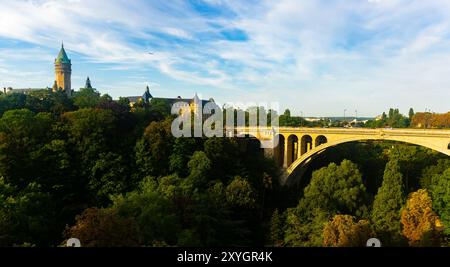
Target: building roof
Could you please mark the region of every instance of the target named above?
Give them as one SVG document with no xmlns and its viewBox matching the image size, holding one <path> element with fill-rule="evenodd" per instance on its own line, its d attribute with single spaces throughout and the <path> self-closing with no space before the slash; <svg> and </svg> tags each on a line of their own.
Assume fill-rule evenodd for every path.
<svg viewBox="0 0 450 267">
<path fill-rule="evenodd" d="M 131 103 L 135 103 L 139 101 L 142 97 L 140 96 L 127 96 L 129 97 L 124 97 L 127 98 L 130 102 Z"/>
<path fill-rule="evenodd" d="M 129 102 L 133 104 L 139 102 L 139 101 L 143 101 L 146 103 L 150 103 L 151 100 L 161 100 L 165 101 L 170 105 L 179 105 L 183 106 L 186 105 L 188 106 L 193 103 L 199 103 L 203 108 L 208 103 L 213 102 L 211 103 L 215 103 L 213 99 L 212 98 L 208 100 L 202 100 L 197 96 L 199 95 L 195 94 L 194 98 L 188 98 L 190 99 L 182 98 L 179 96 L 176 98 L 165 98 L 157 97 L 159 98 L 154 98 L 150 93 L 149 87 L 147 85 L 145 92 L 142 96 L 130 96 L 124 97 L 129 100 Z"/>
<path fill-rule="evenodd" d="M 47 88 L 17 88 L 19 89 L 8 88 L 6 92 L 9 93 L 22 93 L 24 94 L 29 93 L 34 91 L 45 90 L 49 90 L 48 86 Z"/>
<path fill-rule="evenodd" d="M 159 97 L 157 98 L 152 98 L 150 99 L 159 100 L 163 100 L 168 102 L 168 104 L 172 105 L 176 103 L 183 103 L 187 105 L 192 104 L 190 103 L 194 102 L 194 99 L 187 99 L 179 97 L 175 98 L 163 98 Z M 127 98 L 130 102 L 131 103 L 136 103 L 142 99 L 143 101 L 143 97 L 141 96 L 128 96 L 124 98 Z M 208 100 L 199 100 L 199 101 L 203 107 L 204 106 L 208 103 L 214 101 Z"/>
<path fill-rule="evenodd" d="M 59 63 L 70 64 L 71 62 L 71 61 L 68 57 L 65 51 L 63 44 L 62 45 L 62 46 L 57 58 L 55 59 L 55 63 Z"/>
</svg>

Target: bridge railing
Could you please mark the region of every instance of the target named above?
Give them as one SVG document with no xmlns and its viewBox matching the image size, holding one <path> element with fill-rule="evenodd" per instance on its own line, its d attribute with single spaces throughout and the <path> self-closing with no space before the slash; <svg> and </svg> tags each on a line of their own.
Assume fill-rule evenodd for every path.
<svg viewBox="0 0 450 267">
<path fill-rule="evenodd" d="M 359 134 L 378 135 L 376 134 L 385 135 L 398 135 L 433 136 L 450 136 L 450 129 L 408 129 L 398 128 L 394 129 L 378 128 L 374 129 L 358 128 L 325 128 L 313 127 L 309 128 L 305 127 L 234 127 L 226 129 L 231 130 L 240 133 L 258 133 L 256 132 L 265 133 L 272 132 L 273 134 L 282 133 L 310 133 L 349 134 Z"/>
</svg>

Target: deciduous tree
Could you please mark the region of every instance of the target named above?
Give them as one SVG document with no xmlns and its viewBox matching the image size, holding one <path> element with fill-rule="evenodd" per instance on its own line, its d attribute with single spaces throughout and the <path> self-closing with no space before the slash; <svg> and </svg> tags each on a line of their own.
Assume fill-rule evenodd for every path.
<svg viewBox="0 0 450 267">
<path fill-rule="evenodd" d="M 386 166 L 381 187 L 379 189 L 374 201 L 371 215 L 375 230 L 381 236 L 384 244 L 397 244 L 401 235 L 400 212 L 405 202 L 405 195 L 404 191 L 403 178 L 400 172 L 400 167 L 397 161 L 393 160 L 388 162 Z"/>
<path fill-rule="evenodd" d="M 151 122 L 149 126 L 145 130 L 142 138 L 136 143 L 136 163 L 138 168 L 143 176 L 163 176 L 169 173 L 169 159 L 172 149 L 174 138 L 171 132 L 171 119 L 167 119 L 159 122 Z"/>
<path fill-rule="evenodd" d="M 75 225 L 66 228 L 65 235 L 66 239 L 75 238 L 79 239 L 83 247 L 134 247 L 140 245 L 140 235 L 137 224 L 133 218 L 124 218 L 118 215 L 117 210 L 111 208 L 107 209 L 90 208 L 85 210 L 82 214 L 77 216 L 76 219 Z"/>
<path fill-rule="evenodd" d="M 440 233 L 442 229 L 442 224 L 437 214 L 432 210 L 432 201 L 426 190 L 421 189 L 416 192 L 411 193 L 408 199 L 405 207 L 402 211 L 401 218 L 403 229 L 402 233 L 408 240 L 410 246 L 419 246 L 423 245 L 428 246 L 434 246 L 439 245 Z"/>
<path fill-rule="evenodd" d="M 361 220 L 355 223 L 355 218 L 349 215 L 335 215 L 331 221 L 327 223 L 323 230 L 323 245 L 329 247 L 350 247 L 365 246 L 366 242 L 372 235 L 372 231 L 367 220 Z"/>
<path fill-rule="evenodd" d="M 430 188 L 433 201 L 433 207 L 440 217 L 445 227 L 444 231 L 446 235 L 450 235 L 450 167 L 441 174 L 437 174 L 433 176 Z"/>
</svg>

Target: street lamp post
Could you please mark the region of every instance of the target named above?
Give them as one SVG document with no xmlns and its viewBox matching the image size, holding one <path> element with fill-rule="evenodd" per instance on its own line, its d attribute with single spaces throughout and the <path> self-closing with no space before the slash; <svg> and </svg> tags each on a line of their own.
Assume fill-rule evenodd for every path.
<svg viewBox="0 0 450 267">
<path fill-rule="evenodd" d="M 301 117 L 301 127 L 303 127 L 303 123 L 304 119 L 303 115 L 303 111 L 300 111 Z"/>
<path fill-rule="evenodd" d="M 346 117 L 346 113 L 347 109 L 344 109 L 344 120 L 343 124 L 345 127 Z"/>
<path fill-rule="evenodd" d="M 434 113 L 430 108 L 430 128 L 433 128 L 433 124 L 434 120 L 435 116 L 434 118 Z"/>
</svg>

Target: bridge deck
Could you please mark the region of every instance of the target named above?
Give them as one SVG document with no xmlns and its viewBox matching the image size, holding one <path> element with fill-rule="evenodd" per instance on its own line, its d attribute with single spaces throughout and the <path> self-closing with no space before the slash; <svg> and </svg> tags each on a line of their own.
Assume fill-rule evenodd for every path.
<svg viewBox="0 0 450 267">
<path fill-rule="evenodd" d="M 240 133 L 268 132 L 284 134 L 282 133 L 289 133 L 296 134 L 294 133 L 317 134 L 346 134 L 369 135 L 391 135 L 398 136 L 396 135 L 409 136 L 427 136 L 446 137 L 450 137 L 450 129 L 420 129 L 398 128 L 391 129 L 381 128 L 374 129 L 362 128 L 318 128 L 296 127 L 238 127 L 233 130 Z"/>
</svg>

